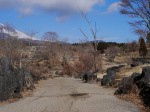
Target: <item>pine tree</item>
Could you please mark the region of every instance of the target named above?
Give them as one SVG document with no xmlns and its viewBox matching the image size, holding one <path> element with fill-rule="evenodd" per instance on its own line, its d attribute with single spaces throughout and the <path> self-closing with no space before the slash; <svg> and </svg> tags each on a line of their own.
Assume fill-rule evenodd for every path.
<svg viewBox="0 0 150 112">
<path fill-rule="evenodd" d="M 146 40 L 147 38 L 148 47 L 150 47 L 150 31 L 147 35 L 147 37 Z"/>
<path fill-rule="evenodd" d="M 143 38 L 140 38 L 140 45 L 139 52 L 140 56 L 144 56 L 143 57 L 147 55 L 148 51 L 146 46 L 145 41 Z"/>
</svg>

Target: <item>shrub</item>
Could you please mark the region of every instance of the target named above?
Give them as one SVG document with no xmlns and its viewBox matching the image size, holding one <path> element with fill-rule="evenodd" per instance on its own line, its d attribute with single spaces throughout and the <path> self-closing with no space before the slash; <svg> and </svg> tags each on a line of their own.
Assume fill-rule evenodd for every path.
<svg viewBox="0 0 150 112">
<path fill-rule="evenodd" d="M 146 56 L 148 52 L 145 42 L 146 41 L 142 38 L 140 38 L 140 42 L 139 55 L 144 57 L 145 56 Z"/>
</svg>

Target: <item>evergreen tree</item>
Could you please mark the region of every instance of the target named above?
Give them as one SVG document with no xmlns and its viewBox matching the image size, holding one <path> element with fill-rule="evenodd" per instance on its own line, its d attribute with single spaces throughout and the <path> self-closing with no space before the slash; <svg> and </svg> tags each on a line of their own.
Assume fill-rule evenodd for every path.
<svg viewBox="0 0 150 112">
<path fill-rule="evenodd" d="M 147 55 L 148 51 L 146 46 L 145 41 L 143 38 L 140 38 L 140 45 L 139 52 L 140 56 L 144 56 L 143 57 Z"/>
<path fill-rule="evenodd" d="M 150 31 L 147 35 L 147 37 L 146 40 L 147 38 L 148 47 L 150 47 Z"/>
</svg>

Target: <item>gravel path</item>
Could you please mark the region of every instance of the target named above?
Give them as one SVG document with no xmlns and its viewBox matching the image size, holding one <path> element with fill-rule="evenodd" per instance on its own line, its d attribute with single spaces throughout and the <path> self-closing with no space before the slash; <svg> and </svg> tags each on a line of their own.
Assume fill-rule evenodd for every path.
<svg viewBox="0 0 150 112">
<path fill-rule="evenodd" d="M 113 96 L 114 90 L 112 89 L 104 88 L 95 84 L 89 84 L 83 83 L 79 80 L 71 78 L 57 78 L 55 79 L 50 79 L 45 81 L 40 88 L 38 88 L 34 94 L 32 96 L 24 98 L 19 101 L 15 103 L 8 104 L 1 106 L 0 107 L 0 112 L 138 112 L 136 108 L 133 104 L 122 101 Z"/>
</svg>

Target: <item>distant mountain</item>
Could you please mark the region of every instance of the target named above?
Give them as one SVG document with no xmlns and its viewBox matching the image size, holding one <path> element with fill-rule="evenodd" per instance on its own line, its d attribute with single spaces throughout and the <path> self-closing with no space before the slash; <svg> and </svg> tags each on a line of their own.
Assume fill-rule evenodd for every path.
<svg viewBox="0 0 150 112">
<path fill-rule="evenodd" d="M 0 23 L 0 38 L 6 38 L 11 36 L 16 37 L 20 39 L 31 39 L 29 38 L 31 37 L 26 34 L 16 29 L 15 29 L 12 27 L 8 25 L 5 25 Z M 36 40 L 36 38 L 33 38 L 33 40 Z"/>
</svg>

